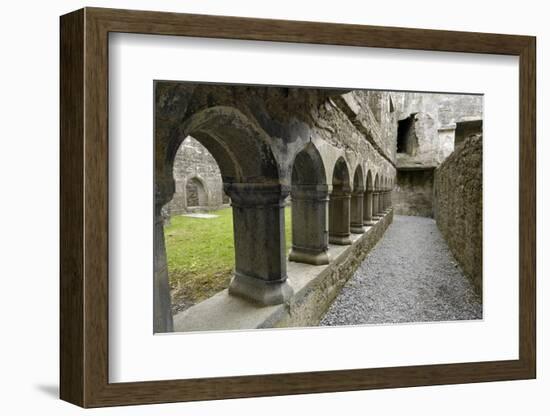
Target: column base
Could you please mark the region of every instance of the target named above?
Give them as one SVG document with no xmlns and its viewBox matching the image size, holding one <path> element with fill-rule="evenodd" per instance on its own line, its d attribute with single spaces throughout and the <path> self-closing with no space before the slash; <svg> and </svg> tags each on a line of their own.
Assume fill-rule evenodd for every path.
<svg viewBox="0 0 550 416">
<path fill-rule="evenodd" d="M 363 225 L 352 224 L 350 227 L 350 229 L 351 233 L 358 234 L 362 234 L 366 231 Z"/>
<path fill-rule="evenodd" d="M 330 263 L 330 259 L 329 255 L 327 251 L 316 252 L 304 250 L 299 248 L 292 247 L 289 256 L 289 261 L 304 263 L 314 265 L 324 265 Z"/>
<path fill-rule="evenodd" d="M 333 235 L 329 235 L 329 243 L 337 245 L 351 245 L 352 243 L 351 239 L 349 235 L 343 236 Z"/>
<path fill-rule="evenodd" d="M 287 302 L 293 294 L 293 290 L 286 280 L 282 281 L 268 281 L 238 273 L 236 272 L 230 283 L 228 290 L 228 294 L 240 297 L 264 306 L 281 304 Z"/>
<path fill-rule="evenodd" d="M 369 221 L 364 221 L 363 225 L 366 226 L 370 226 L 368 227 L 375 225 L 375 221 L 371 220 L 367 220 Z"/>
</svg>

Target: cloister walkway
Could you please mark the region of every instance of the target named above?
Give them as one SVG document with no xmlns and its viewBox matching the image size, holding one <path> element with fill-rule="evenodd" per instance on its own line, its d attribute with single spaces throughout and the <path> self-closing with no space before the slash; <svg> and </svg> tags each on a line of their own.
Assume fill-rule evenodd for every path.
<svg viewBox="0 0 550 416">
<path fill-rule="evenodd" d="M 346 284 L 321 321 L 320 325 L 339 325 L 415 322 L 479 319 L 482 315 L 481 299 L 474 291 L 472 284 L 463 274 L 448 248 L 433 219 L 429 218 L 408 216 L 395 216 L 393 222 L 377 245 L 366 258 L 350 280 Z"/>
</svg>

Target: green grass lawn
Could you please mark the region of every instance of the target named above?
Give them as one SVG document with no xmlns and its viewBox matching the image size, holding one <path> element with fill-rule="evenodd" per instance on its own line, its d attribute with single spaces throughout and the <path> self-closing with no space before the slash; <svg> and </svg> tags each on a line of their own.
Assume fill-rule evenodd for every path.
<svg viewBox="0 0 550 416">
<path fill-rule="evenodd" d="M 175 311 L 179 311 L 208 298 L 227 287 L 234 268 L 234 250 L 232 212 L 231 207 L 211 212 L 219 217 L 210 219 L 176 216 L 172 217 L 170 226 L 165 227 L 165 236 L 169 277 Z M 285 228 L 287 251 L 291 244 L 291 212 L 289 206 L 285 210 Z"/>
</svg>

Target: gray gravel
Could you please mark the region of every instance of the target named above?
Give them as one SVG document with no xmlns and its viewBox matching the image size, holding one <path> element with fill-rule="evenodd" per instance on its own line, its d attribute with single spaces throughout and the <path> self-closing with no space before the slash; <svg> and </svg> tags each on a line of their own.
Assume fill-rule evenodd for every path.
<svg viewBox="0 0 550 416">
<path fill-rule="evenodd" d="M 472 285 L 462 272 L 448 248 L 433 219 L 421 217 L 405 216 L 396 216 L 383 237 L 346 284 L 320 323 L 320 325 L 341 325 L 461 320 L 482 319 L 482 306 L 480 297 L 475 293 Z"/>
</svg>

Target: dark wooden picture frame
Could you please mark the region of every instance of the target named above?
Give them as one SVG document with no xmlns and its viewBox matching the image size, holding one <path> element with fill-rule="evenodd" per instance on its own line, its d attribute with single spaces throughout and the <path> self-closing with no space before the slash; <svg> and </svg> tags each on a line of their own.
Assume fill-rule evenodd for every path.
<svg viewBox="0 0 550 416">
<path fill-rule="evenodd" d="M 60 299 L 60 395 L 63 400 L 85 407 L 91 407 L 311 393 L 524 379 L 536 378 L 536 151 L 535 147 L 536 123 L 536 38 L 525 36 L 336 24 L 92 8 L 84 8 L 61 17 L 60 84 L 61 186 Z M 108 66 L 108 36 L 110 32 L 305 43 L 509 55 L 519 56 L 520 77 L 519 84 L 519 145 L 520 167 L 519 196 L 519 359 L 514 360 L 297 373 L 125 383 L 109 383 L 108 374 Z"/>
</svg>

